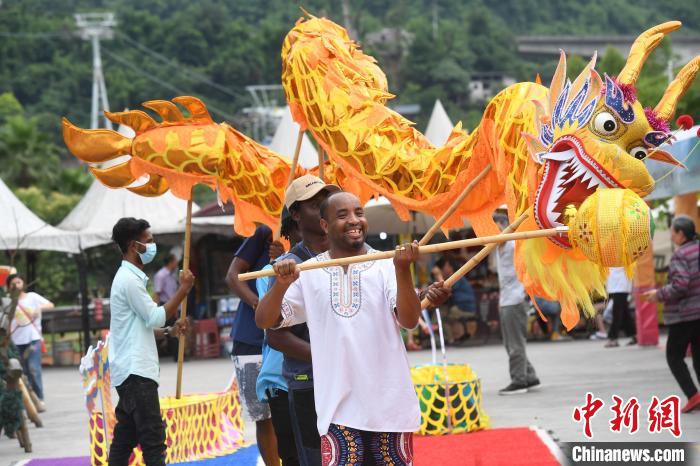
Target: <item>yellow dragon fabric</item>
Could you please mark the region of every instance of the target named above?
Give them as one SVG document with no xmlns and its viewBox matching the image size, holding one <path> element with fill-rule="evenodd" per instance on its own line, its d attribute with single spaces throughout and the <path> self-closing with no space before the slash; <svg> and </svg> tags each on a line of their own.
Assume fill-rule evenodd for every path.
<svg viewBox="0 0 700 466">
<path fill-rule="evenodd" d="M 537 83 L 521 83 L 510 86 L 493 98 L 486 108 L 479 126 L 468 135 L 458 124 L 443 147 L 434 147 L 405 118 L 385 106 L 390 97 L 385 77 L 372 57 L 365 55 L 341 27 L 327 19 L 312 17 L 300 20 L 285 39 L 282 52 L 282 82 L 295 120 L 310 132 L 328 154 L 337 172 L 343 175 L 335 181 L 345 188 L 345 180 L 352 180 L 363 200 L 378 193 L 387 197 L 405 220 L 409 210 L 420 210 L 438 218 L 476 175 L 489 165 L 493 168 L 444 225 L 450 227 L 462 225 L 462 216 L 469 219 L 478 235 L 497 233 L 491 214 L 505 202 L 511 219 L 527 211 L 531 214 L 521 229 L 549 228 L 566 224 L 586 198 L 601 188 L 623 189 L 642 197 L 653 190 L 654 184 L 643 162 L 647 157 L 678 165 L 678 161 L 656 148 L 670 137 L 667 123 L 675 111 L 676 102 L 698 73 L 699 56 L 682 70 L 655 109 L 644 109 L 636 99 L 634 85 L 645 59 L 666 34 L 680 27 L 680 22 L 668 22 L 646 31 L 635 42 L 626 65 L 617 78 L 601 77 L 594 70 L 595 56 L 573 83 L 566 78 L 566 61 L 563 53 L 549 89 Z M 565 237 L 521 242 L 516 247 L 516 270 L 529 293 L 562 302 L 562 321 L 570 329 L 579 321 L 579 308 L 590 314 L 594 313 L 591 294 L 605 295 L 604 281 L 608 269 L 599 262 L 593 263 Z"/>
<path fill-rule="evenodd" d="M 445 224 L 446 228 L 461 226 L 464 218 L 468 218 L 479 236 L 498 232 L 492 218 L 494 210 L 505 203 L 512 219 L 527 211 L 530 215 L 520 229 L 548 228 L 571 223 L 582 203 L 601 188 L 629 190 L 625 198 L 648 195 L 655 185 L 643 163 L 646 157 L 678 165 L 671 156 L 657 149 L 670 138 L 668 122 L 674 115 L 677 101 L 692 82 L 700 67 L 700 56 L 684 67 L 655 108 L 643 108 L 636 98 L 634 85 L 645 59 L 666 34 L 680 27 L 680 22 L 667 22 L 642 33 L 634 44 L 626 64 L 617 77 L 600 76 L 594 71 L 595 58 L 572 83 L 566 77 L 566 62 L 563 54 L 549 88 L 537 83 L 519 83 L 502 90 L 486 107 L 480 125 L 467 134 L 458 123 L 444 147 L 435 147 L 403 117 L 385 106 L 390 98 L 386 78 L 373 58 L 363 53 L 342 28 L 328 19 L 312 17 L 298 21 L 285 39 L 282 50 L 282 81 L 294 119 L 310 132 L 329 157 L 325 171 L 327 178 L 366 201 L 376 194 L 386 195 L 402 218 L 408 219 L 410 210 L 423 211 L 438 218 L 477 174 L 490 164 L 491 170 Z M 64 139 L 71 152 L 86 163 L 97 164 L 128 154 L 130 160 L 106 169 L 90 168 L 107 187 L 125 187 L 140 195 L 159 195 L 170 189 L 178 197 L 190 199 L 192 187 L 200 182 L 218 191 L 220 198 L 235 203 L 235 230 L 242 235 L 251 235 L 257 222 L 277 226 L 291 163 L 226 124 L 213 123 L 203 103 L 194 97 L 178 97 L 172 101 L 149 101 L 143 105 L 163 118 L 160 123 L 141 110 L 106 114 L 112 121 L 132 127 L 137 134 L 132 140 L 110 130 L 83 130 L 64 120 Z M 563 323 L 571 329 L 579 319 L 579 309 L 592 314 L 591 294 L 604 294 L 605 265 L 593 261 L 565 237 L 523 241 L 516 246 L 516 269 L 529 294 L 561 301 Z"/>
</svg>

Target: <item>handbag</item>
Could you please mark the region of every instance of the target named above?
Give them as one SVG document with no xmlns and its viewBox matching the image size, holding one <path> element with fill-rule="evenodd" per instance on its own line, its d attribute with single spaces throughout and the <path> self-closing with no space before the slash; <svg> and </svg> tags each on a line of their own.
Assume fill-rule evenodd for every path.
<svg viewBox="0 0 700 466">
<path fill-rule="evenodd" d="M 42 333 L 34 323 L 34 319 L 33 321 L 30 316 L 21 304 L 17 303 L 17 307 L 27 318 L 31 324 L 40 336 L 41 346 L 41 353 L 44 354 L 48 352 L 47 349 Z"/>
</svg>

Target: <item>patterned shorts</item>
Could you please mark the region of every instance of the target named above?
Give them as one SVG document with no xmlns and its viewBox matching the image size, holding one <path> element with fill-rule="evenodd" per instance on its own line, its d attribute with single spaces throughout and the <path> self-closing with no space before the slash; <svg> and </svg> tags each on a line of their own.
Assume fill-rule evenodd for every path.
<svg viewBox="0 0 700 466">
<path fill-rule="evenodd" d="M 268 403 L 260 402 L 257 396 L 256 388 L 257 378 L 260 372 L 262 364 L 262 355 L 245 355 L 243 356 L 232 356 L 238 382 L 240 397 L 252 421 L 257 422 L 269 419 L 271 418 L 270 409 Z"/>
<path fill-rule="evenodd" d="M 376 465 L 407 466 L 413 466 L 413 455 L 412 432 L 368 432 L 339 425 L 331 424 L 327 433 L 321 437 L 321 453 L 323 466 L 343 466 L 347 465 L 370 466 Z"/>
</svg>

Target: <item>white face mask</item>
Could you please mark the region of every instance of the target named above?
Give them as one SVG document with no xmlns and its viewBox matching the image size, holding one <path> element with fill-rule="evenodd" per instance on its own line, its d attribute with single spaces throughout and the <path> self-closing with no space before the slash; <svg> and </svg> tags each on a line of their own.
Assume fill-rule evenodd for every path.
<svg viewBox="0 0 700 466">
<path fill-rule="evenodd" d="M 138 252 L 141 262 L 145 265 L 153 261 L 156 255 L 157 251 L 157 247 L 156 243 L 143 243 L 136 241 L 136 242 L 145 246 L 146 248 L 145 253 Z"/>
</svg>

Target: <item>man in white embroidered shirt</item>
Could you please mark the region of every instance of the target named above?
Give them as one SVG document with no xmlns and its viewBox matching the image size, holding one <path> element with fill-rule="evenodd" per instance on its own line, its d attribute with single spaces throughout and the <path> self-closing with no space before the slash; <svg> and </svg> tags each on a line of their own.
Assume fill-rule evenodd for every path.
<svg viewBox="0 0 700 466">
<path fill-rule="evenodd" d="M 412 465 L 412 432 L 418 430 L 420 423 L 419 405 L 410 376 L 409 366 L 399 327 L 414 328 L 417 324 L 420 312 L 420 301 L 414 290 L 410 266 L 418 257 L 418 247 L 416 242 L 398 247 L 394 260 L 383 260 L 310 270 L 300 274 L 295 262 L 288 260 L 275 264 L 276 282 L 260 302 L 256 311 L 256 323 L 262 328 L 290 326 L 306 321 L 309 327 L 314 377 L 315 401 L 321 444 L 323 465 L 368 464 Z M 369 252 L 365 242 L 367 223 L 360 201 L 352 194 L 340 192 L 329 196 L 321 205 L 321 225 L 329 237 L 329 250 L 310 261 L 359 255 Z"/>
<path fill-rule="evenodd" d="M 115 412 L 117 420 L 108 460 L 110 466 L 126 466 L 134 448 L 140 444 L 146 466 L 165 465 L 165 433 L 160 412 L 158 393 L 159 365 L 154 333 L 154 329 L 164 327 L 166 319 L 174 317 L 180 304 L 186 297 L 194 282 L 194 277 L 190 271 L 183 271 L 180 276 L 180 286 L 170 300 L 162 306 L 158 306 L 147 292 L 146 285 L 148 279 L 143 271 L 144 265 L 152 261 L 156 253 L 156 246 L 147 221 L 133 218 L 122 218 L 114 225 L 112 238 L 123 254 L 123 261 L 113 280 L 110 298 L 110 331 L 108 355 L 112 382 L 120 397 Z M 182 331 L 186 326 L 184 322 L 177 321 L 174 333 Z"/>
</svg>

